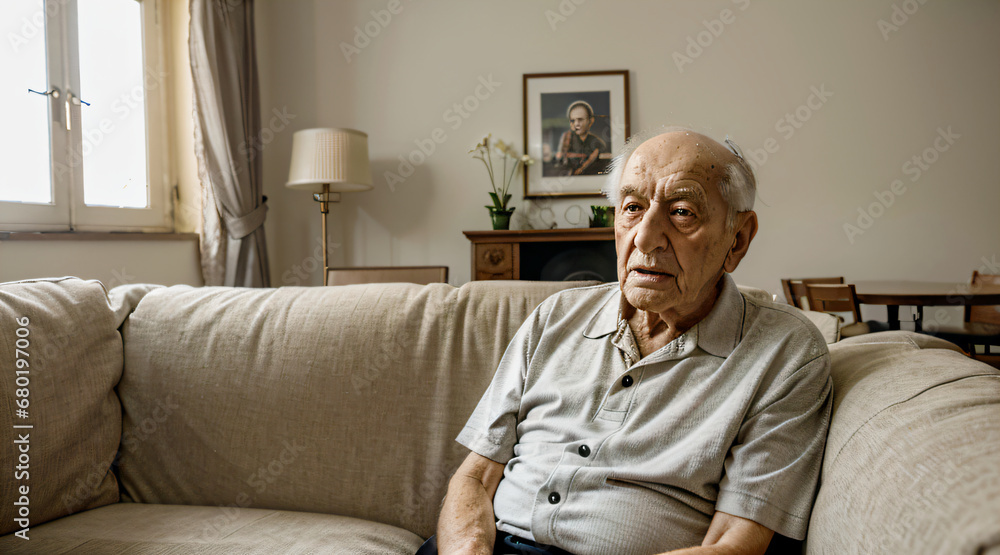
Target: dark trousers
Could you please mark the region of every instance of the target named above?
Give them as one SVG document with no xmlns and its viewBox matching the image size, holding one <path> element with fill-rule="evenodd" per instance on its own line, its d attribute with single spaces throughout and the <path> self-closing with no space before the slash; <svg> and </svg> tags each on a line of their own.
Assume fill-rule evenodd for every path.
<svg viewBox="0 0 1000 555">
<path fill-rule="evenodd" d="M 530 540 L 511 535 L 501 531 L 497 531 L 493 555 L 573 555 L 568 552 L 557 547 L 538 544 Z M 418 550 L 415 555 L 438 555 L 436 540 L 436 536 L 431 536 Z"/>
</svg>

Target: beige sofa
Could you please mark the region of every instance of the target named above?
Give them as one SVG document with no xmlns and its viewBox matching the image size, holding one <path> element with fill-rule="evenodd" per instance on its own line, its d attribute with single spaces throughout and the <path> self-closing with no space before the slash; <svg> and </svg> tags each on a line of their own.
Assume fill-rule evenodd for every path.
<svg viewBox="0 0 1000 555">
<path fill-rule="evenodd" d="M 373 554 L 412 553 L 433 530 L 448 477 L 466 454 L 453 440 L 489 382 L 508 340 L 533 308 L 548 295 L 574 284 L 526 282 L 473 282 L 463 286 L 398 284 L 316 288 L 249 289 L 125 286 L 107 294 L 99 282 L 64 278 L 0 284 L 0 366 L 2 374 L 0 459 L 0 553 L 326 553 Z M 854 338 L 831 345 L 836 401 L 819 491 L 805 546 L 806 553 L 1000 554 L 1000 373 L 962 356 L 947 342 L 905 332 L 889 332 Z"/>
</svg>

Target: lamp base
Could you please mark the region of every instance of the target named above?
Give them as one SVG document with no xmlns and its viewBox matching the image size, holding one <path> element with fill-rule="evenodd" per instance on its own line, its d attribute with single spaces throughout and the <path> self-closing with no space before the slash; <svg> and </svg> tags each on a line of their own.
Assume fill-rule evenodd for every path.
<svg viewBox="0 0 1000 555">
<path fill-rule="evenodd" d="M 329 210 L 328 202 L 339 202 L 341 197 L 340 192 L 329 192 L 329 184 L 323 184 L 323 191 L 320 193 L 313 193 L 313 200 L 320 202 L 321 212 L 321 227 L 323 255 L 323 274 L 322 281 L 324 286 L 327 286 L 328 264 L 328 258 L 327 217 Z"/>
</svg>

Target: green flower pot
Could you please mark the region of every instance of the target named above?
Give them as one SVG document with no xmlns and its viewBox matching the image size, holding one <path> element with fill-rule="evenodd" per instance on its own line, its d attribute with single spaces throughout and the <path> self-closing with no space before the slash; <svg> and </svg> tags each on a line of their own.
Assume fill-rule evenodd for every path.
<svg viewBox="0 0 1000 555">
<path fill-rule="evenodd" d="M 515 209 L 516 208 L 510 208 L 503 210 L 498 209 L 487 205 L 492 222 L 493 230 L 508 230 L 510 226 L 510 218 Z"/>
<path fill-rule="evenodd" d="M 591 208 L 593 215 L 590 222 L 590 227 L 614 227 L 614 208 L 610 206 L 604 206 L 592 205 Z"/>
</svg>

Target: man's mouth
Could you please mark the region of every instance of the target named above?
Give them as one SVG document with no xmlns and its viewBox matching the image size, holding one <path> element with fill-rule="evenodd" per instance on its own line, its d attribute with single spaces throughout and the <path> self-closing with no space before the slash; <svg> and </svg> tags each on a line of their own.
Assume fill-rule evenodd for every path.
<svg viewBox="0 0 1000 555">
<path fill-rule="evenodd" d="M 668 273 L 646 268 L 633 268 L 633 271 L 640 274 L 654 276 L 667 276 L 672 275 Z"/>
</svg>

